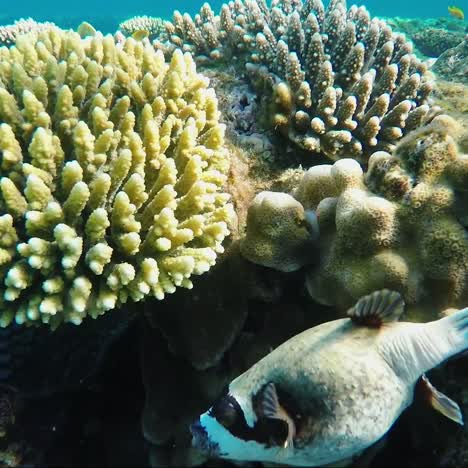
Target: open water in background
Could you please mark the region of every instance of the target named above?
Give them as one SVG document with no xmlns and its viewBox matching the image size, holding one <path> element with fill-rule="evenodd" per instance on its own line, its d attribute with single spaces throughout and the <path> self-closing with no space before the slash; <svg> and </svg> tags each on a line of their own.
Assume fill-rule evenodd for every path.
<svg viewBox="0 0 468 468">
<path fill-rule="evenodd" d="M 75 27 L 83 20 L 90 22 L 97 28 L 105 32 L 114 32 L 121 21 L 136 15 L 158 16 L 166 18 L 170 18 L 175 9 L 193 14 L 198 11 L 204 0 L 2 0 L 0 11 L 0 24 L 7 24 L 21 17 L 32 17 L 38 21 L 52 21 L 64 28 Z M 456 5 L 468 12 L 468 0 L 368 0 L 354 1 L 348 0 L 348 5 L 355 3 L 359 5 L 364 4 L 373 16 L 391 16 L 435 18 L 448 16 L 447 9 L 448 5 Z M 215 12 L 219 11 L 222 0 L 211 0 L 209 2 Z"/>
</svg>

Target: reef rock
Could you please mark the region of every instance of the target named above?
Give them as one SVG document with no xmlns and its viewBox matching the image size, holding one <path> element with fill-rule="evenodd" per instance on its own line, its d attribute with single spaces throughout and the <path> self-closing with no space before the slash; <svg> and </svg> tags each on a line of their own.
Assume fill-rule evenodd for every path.
<svg viewBox="0 0 468 468">
<path fill-rule="evenodd" d="M 468 84 L 468 36 L 465 36 L 465 39 L 457 46 L 444 52 L 437 60 L 432 69 L 441 77 L 450 81 L 457 81 L 463 83 Z"/>
</svg>

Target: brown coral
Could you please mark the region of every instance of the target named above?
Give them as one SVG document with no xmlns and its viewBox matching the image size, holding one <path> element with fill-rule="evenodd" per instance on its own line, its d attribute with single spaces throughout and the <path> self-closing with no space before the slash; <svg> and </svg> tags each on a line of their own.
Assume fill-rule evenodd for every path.
<svg viewBox="0 0 468 468">
<path fill-rule="evenodd" d="M 306 175 L 296 192 L 297 199 L 304 205 L 316 209 L 321 225 L 323 217 L 327 227 L 326 234 L 322 240 L 324 251 L 320 267 L 311 271 L 307 279 L 308 290 L 316 300 L 330 304 L 348 305 L 364 294 L 383 287 L 395 289 L 403 293 L 408 303 L 418 302 L 426 295 L 442 308 L 462 306 L 468 299 L 468 244 L 467 227 L 457 214 L 457 204 L 464 199 L 460 191 L 467 192 L 465 155 L 459 155 L 454 141 L 449 134 L 454 132 L 454 122 L 444 116 L 436 118 L 431 125 L 413 133 L 404 139 L 393 155 L 383 152 L 376 153 L 370 158 L 368 172 L 362 175 L 360 188 L 341 186 L 330 169 L 328 182 Z M 317 204 L 317 196 L 307 197 L 320 181 L 331 188 Z M 335 163 L 334 167 L 348 160 L 343 160 Z M 438 288 L 432 288 L 436 281 L 440 284 Z M 316 167 L 308 172 L 318 172 Z"/>
</svg>

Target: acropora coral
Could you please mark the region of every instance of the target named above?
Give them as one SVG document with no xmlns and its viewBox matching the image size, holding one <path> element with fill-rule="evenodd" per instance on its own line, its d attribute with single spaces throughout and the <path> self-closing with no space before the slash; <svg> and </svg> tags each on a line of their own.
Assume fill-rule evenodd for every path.
<svg viewBox="0 0 468 468">
<path fill-rule="evenodd" d="M 15 21 L 14 24 L 8 25 L 0 26 L 0 46 L 10 46 L 15 43 L 16 39 L 21 35 L 29 33 L 38 33 L 52 28 L 56 28 L 55 24 L 50 22 L 37 22 L 31 18 L 24 19 L 22 18 Z"/>
<path fill-rule="evenodd" d="M 229 166 L 228 152 L 224 146 L 224 125 L 220 124 L 216 96 L 207 79 L 198 73 L 190 55 L 176 50 L 169 63 L 147 43 L 138 42 L 130 38 L 117 45 L 112 37 L 98 33 L 83 40 L 77 32 L 52 29 L 37 34 L 19 36 L 14 46 L 0 49 L 0 142 L 2 176 L 0 183 L 0 256 L 0 324 L 6 327 L 13 319 L 18 323 L 49 323 L 53 328 L 64 322 L 80 323 L 87 316 L 95 317 L 129 300 L 138 301 L 149 295 L 161 299 L 179 287 L 192 288 L 190 277 L 208 271 L 223 250 L 222 241 L 229 234 L 228 225 L 233 213 L 228 194 L 221 192 Z"/>
<path fill-rule="evenodd" d="M 468 156 L 458 154 L 457 146 L 450 134 L 454 131 L 454 121 L 446 116 L 437 116 L 431 124 L 416 131 L 403 139 L 393 154 L 381 151 L 374 153 L 369 160 L 368 170 L 366 174 L 355 160 L 343 159 L 331 165 L 316 166 L 309 169 L 293 195 L 307 209 L 315 209 L 320 223 L 321 239 L 321 264 L 307 273 L 307 288 L 312 297 L 320 303 L 345 307 L 360 297 L 380 288 L 391 288 L 402 293 L 410 305 L 429 298 L 440 307 L 458 307 L 466 304 L 468 297 L 468 252 L 467 219 L 462 215 L 466 207 L 466 193 L 468 189 Z"/>
<path fill-rule="evenodd" d="M 158 37 L 165 29 L 165 25 L 163 19 L 157 17 L 145 16 L 135 16 L 124 21 L 119 24 L 118 30 L 122 32 L 126 37 L 132 36 L 135 32 L 142 31 L 148 31 L 148 38 L 152 40 Z"/>
<path fill-rule="evenodd" d="M 323 154 L 334 160 L 345 157 L 352 157 L 364 162 L 377 150 L 392 151 L 400 138 L 433 117 L 428 100 L 433 84 L 426 66 L 412 52 L 412 47 L 403 34 L 396 34 L 383 20 L 371 18 L 366 8 L 353 6 L 347 9 L 345 0 L 332 0 L 326 9 L 321 0 L 273 0 L 270 7 L 264 0 L 236 0 L 223 5 L 219 15 L 215 15 L 208 4 L 204 4 L 194 19 L 188 14 L 174 13 L 172 22 L 166 22 L 166 32 L 154 45 L 169 54 L 176 48 L 191 52 L 199 59 L 212 64 L 220 60 L 245 66 L 250 77 L 262 97 L 272 126 L 308 152 Z"/>
</svg>

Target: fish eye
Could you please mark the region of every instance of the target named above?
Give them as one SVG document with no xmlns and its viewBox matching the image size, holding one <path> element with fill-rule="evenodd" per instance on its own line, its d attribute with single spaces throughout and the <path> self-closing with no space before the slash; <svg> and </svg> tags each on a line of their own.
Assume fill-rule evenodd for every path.
<svg viewBox="0 0 468 468">
<path fill-rule="evenodd" d="M 238 414 L 236 407 L 231 400 L 227 398 L 223 398 L 215 404 L 210 412 L 216 419 L 221 425 L 227 428 L 231 426 L 236 422 Z"/>
</svg>

